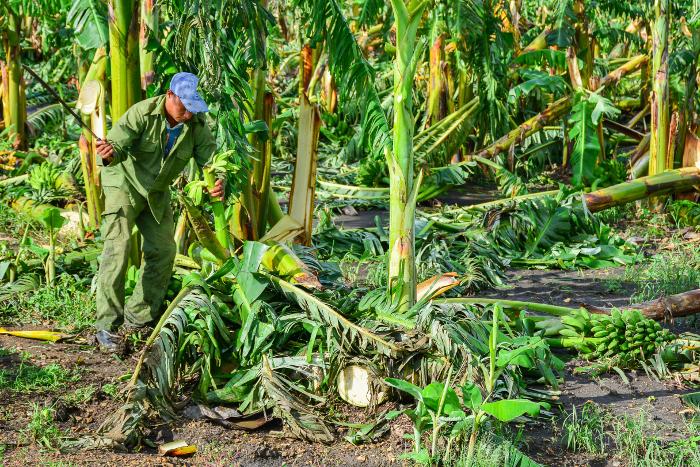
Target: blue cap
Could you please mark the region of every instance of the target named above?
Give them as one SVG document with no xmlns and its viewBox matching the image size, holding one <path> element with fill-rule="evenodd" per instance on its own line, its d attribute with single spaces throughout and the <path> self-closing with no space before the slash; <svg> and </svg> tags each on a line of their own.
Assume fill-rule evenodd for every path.
<svg viewBox="0 0 700 467">
<path fill-rule="evenodd" d="M 192 113 L 208 112 L 208 106 L 197 92 L 198 79 L 196 75 L 188 72 L 181 72 L 174 75 L 171 81 L 170 90 L 179 97 L 187 110 Z"/>
</svg>

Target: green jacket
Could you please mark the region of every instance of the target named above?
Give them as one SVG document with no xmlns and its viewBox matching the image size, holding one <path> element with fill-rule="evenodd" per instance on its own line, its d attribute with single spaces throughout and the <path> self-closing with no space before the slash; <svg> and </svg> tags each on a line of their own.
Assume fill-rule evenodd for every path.
<svg viewBox="0 0 700 467">
<path fill-rule="evenodd" d="M 116 122 L 108 133 L 106 139 L 114 148 L 114 156 L 110 164 L 101 168 L 101 181 L 103 186 L 120 188 L 129 191 L 133 190 L 145 198 L 156 221 L 161 222 L 165 206 L 170 202 L 169 187 L 192 157 L 201 168 L 209 161 L 216 148 L 215 140 L 206 122 L 206 114 L 195 114 L 189 122 L 185 123 L 182 131 L 168 157 L 164 159 L 164 150 L 167 122 L 164 108 L 165 94 L 144 100 L 134 105 Z"/>
</svg>

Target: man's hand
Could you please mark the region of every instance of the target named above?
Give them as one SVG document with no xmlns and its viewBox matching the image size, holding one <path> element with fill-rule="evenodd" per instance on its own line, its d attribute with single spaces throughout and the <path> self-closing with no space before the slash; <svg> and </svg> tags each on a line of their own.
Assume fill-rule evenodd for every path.
<svg viewBox="0 0 700 467">
<path fill-rule="evenodd" d="M 96 143 L 96 148 L 98 154 L 106 164 L 110 163 L 113 157 L 114 151 L 112 145 L 108 142 L 99 138 Z"/>
<path fill-rule="evenodd" d="M 210 190 L 209 191 L 210 196 L 214 198 L 217 198 L 222 201 L 224 200 L 225 191 L 224 180 L 220 179 L 217 179 L 215 183 L 215 187 Z"/>
</svg>

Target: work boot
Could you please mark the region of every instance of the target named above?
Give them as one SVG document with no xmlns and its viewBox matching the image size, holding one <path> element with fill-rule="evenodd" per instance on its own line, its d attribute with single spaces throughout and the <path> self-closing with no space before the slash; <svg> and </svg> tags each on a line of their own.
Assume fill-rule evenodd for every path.
<svg viewBox="0 0 700 467">
<path fill-rule="evenodd" d="M 113 353 L 118 351 L 120 343 L 119 342 L 119 336 L 113 334 L 108 331 L 104 330 L 99 330 L 95 335 L 95 344 L 99 347 L 100 351 L 104 352 Z"/>
</svg>

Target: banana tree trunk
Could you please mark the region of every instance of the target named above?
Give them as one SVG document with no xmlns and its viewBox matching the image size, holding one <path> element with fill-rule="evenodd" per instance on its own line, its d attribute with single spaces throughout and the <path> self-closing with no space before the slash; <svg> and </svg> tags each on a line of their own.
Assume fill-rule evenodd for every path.
<svg viewBox="0 0 700 467">
<path fill-rule="evenodd" d="M 107 53 L 105 48 L 101 47 L 96 50 L 92 61 L 88 69 L 84 79 L 81 83 L 81 88 L 87 81 L 97 80 L 104 86 L 107 62 Z"/>
<path fill-rule="evenodd" d="M 422 53 L 423 44 L 417 42 L 417 32 L 423 12 L 429 3 L 425 0 L 391 0 L 395 20 L 396 36 L 396 57 L 394 63 L 393 109 L 394 113 L 393 130 L 393 150 L 387 157 L 390 181 L 389 290 L 400 311 L 406 311 L 416 302 L 415 252 L 414 225 L 416 202 L 421 176 L 414 178 L 413 136 L 414 132 L 413 98 L 413 86 L 416 67 Z"/>
<path fill-rule="evenodd" d="M 583 54 L 583 59 L 584 67 L 581 71 L 581 77 L 585 87 L 588 88 L 590 79 L 593 75 L 594 51 L 593 42 L 590 35 L 585 3 L 583 0 L 575 0 L 573 4 L 573 9 L 576 15 L 576 21 L 575 26 L 577 47 L 579 52 Z"/>
<path fill-rule="evenodd" d="M 5 58 L 5 67 L 3 71 L 4 91 L 6 98 L 3 112 L 5 127 L 10 129 L 9 138 L 14 148 L 23 150 L 27 149 L 27 143 L 25 127 L 26 119 L 26 108 L 24 95 L 24 85 L 22 75 L 21 52 L 21 17 L 8 10 L 6 20 L 8 24 L 2 34 L 2 39 Z"/>
<path fill-rule="evenodd" d="M 314 50 L 308 45 L 303 46 L 300 56 L 299 114 L 298 142 L 297 153 L 289 202 L 289 215 L 305 229 L 303 233 L 296 240 L 306 245 L 311 245 L 312 227 L 315 199 L 317 151 L 321 120 L 318 105 L 311 103 L 308 94 L 312 71 L 314 66 Z"/>
<path fill-rule="evenodd" d="M 693 56 L 686 78 L 685 99 L 683 103 L 680 116 L 678 144 L 676 153 L 674 159 L 682 164 L 689 127 L 694 118 L 695 108 L 695 102 L 697 87 L 697 78 L 698 60 L 700 60 L 700 28 L 693 26 L 691 31 L 692 37 L 691 41 Z"/>
<path fill-rule="evenodd" d="M 608 187 L 583 195 L 583 201 L 589 211 L 595 212 L 648 197 L 693 190 L 696 186 L 700 185 L 700 169 L 692 167 L 666 171 L 662 173 L 641 178 Z"/>
<path fill-rule="evenodd" d="M 235 237 L 241 240 L 256 240 L 262 237 L 266 231 L 267 221 L 267 213 L 270 185 L 271 143 L 269 136 L 250 135 L 250 143 L 255 149 L 255 155 L 249 176 L 249 183 L 244 186 L 240 201 L 234 207 L 234 212 L 231 222 L 231 228 Z M 272 94 L 266 91 L 266 70 L 258 69 L 253 72 L 254 119 L 264 121 L 270 130 L 272 115 L 272 108 L 274 103 Z"/>
<path fill-rule="evenodd" d="M 155 0 L 141 0 L 141 16 L 139 40 L 140 69 L 141 75 L 141 88 L 145 96 L 148 86 L 154 82 L 155 76 L 153 61 L 153 53 L 146 50 L 147 45 L 150 37 L 157 37 L 159 18 L 159 11 L 157 6 Z"/>
<path fill-rule="evenodd" d="M 135 0 L 109 0 L 108 7 L 109 41 L 110 47 L 112 90 L 112 101 L 111 110 L 112 121 L 116 122 L 129 108 L 141 99 L 140 69 L 139 62 L 139 2 Z"/>
<path fill-rule="evenodd" d="M 230 245 L 230 238 L 224 203 L 220 200 L 216 199 L 211 199 L 211 206 L 214 219 L 216 237 L 224 249 L 228 250 Z M 203 168 L 203 175 L 208 189 L 212 190 L 215 186 L 217 178 L 213 170 L 207 167 Z"/>
<path fill-rule="evenodd" d="M 651 101 L 651 141 L 650 152 L 649 175 L 655 175 L 661 173 L 668 168 L 666 164 L 669 145 L 669 134 L 670 112 L 668 75 L 669 69 L 669 38 L 670 16 L 670 0 L 655 0 L 654 7 L 656 20 L 654 24 L 653 31 L 652 74 L 653 79 Z"/>
</svg>

